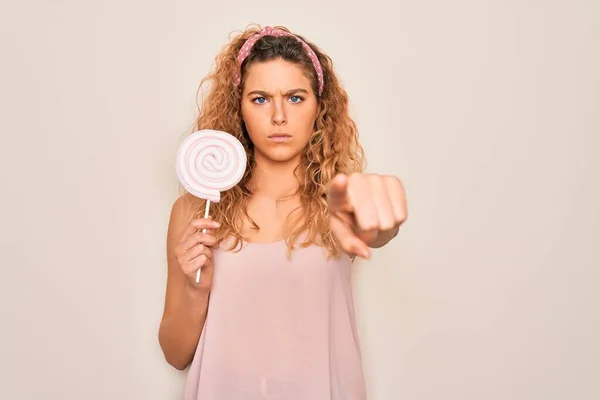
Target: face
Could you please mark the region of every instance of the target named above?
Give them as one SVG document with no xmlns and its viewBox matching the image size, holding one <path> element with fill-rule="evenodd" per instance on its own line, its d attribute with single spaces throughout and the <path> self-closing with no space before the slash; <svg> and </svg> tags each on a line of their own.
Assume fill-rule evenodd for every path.
<svg viewBox="0 0 600 400">
<path fill-rule="evenodd" d="M 298 161 L 312 134 L 317 113 L 317 99 L 312 90 L 311 82 L 300 66 L 283 60 L 273 60 L 268 62 L 252 64 L 248 69 L 241 101 L 241 108 L 242 116 L 251 140 L 254 144 L 256 161 L 293 162 Z"/>
</svg>

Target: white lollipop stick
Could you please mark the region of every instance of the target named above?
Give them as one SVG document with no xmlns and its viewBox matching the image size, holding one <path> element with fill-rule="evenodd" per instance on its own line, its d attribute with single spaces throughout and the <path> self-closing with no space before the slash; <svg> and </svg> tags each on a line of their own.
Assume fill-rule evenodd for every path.
<svg viewBox="0 0 600 400">
<path fill-rule="evenodd" d="M 204 217 L 205 219 L 208 218 L 209 214 L 210 200 L 207 200 L 206 204 Z M 200 283 L 201 269 L 200 267 L 197 271 L 196 276 L 196 283 Z M 206 228 L 202 228 L 202 233 L 206 233 Z"/>
<path fill-rule="evenodd" d="M 244 175 L 246 169 L 247 157 L 243 145 L 232 135 L 225 132 L 213 130 L 201 130 L 193 133 L 185 139 L 178 149 L 176 167 L 178 179 L 187 191 L 195 196 L 207 200 L 204 218 L 208 218 L 210 203 L 220 202 L 221 192 L 229 189 L 237 185 Z M 200 282 L 201 269 L 198 269 L 196 276 L 196 283 Z M 207 229 L 203 229 L 204 234 Z"/>
</svg>

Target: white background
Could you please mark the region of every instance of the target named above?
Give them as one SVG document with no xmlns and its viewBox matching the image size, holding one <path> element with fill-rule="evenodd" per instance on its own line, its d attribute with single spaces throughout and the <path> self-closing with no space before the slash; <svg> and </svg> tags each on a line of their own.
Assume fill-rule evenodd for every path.
<svg viewBox="0 0 600 400">
<path fill-rule="evenodd" d="M 166 275 L 165 237 L 170 207 L 178 194 L 174 165 L 175 150 L 192 126 L 196 113 L 196 88 L 231 33 L 254 23 L 286 26 L 316 43 L 330 55 L 348 93 L 369 161 L 369 171 L 400 176 L 407 189 L 410 217 L 397 239 L 354 270 L 355 297 L 370 400 L 599 399 L 600 319 L 599 306 L 600 184 L 600 3 L 596 1 L 367 1 L 230 2 L 113 0 L 107 1 L 1 1 L 0 6 L 0 152 L 1 204 L 0 399 L 179 399 L 185 375 L 165 364 L 157 339 Z"/>
</svg>

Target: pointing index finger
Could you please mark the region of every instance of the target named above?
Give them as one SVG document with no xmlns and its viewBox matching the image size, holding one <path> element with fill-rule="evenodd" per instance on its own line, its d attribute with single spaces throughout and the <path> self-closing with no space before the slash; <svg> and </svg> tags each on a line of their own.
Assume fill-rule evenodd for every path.
<svg viewBox="0 0 600 400">
<path fill-rule="evenodd" d="M 347 192 L 348 182 L 348 177 L 343 174 L 339 174 L 331 181 L 328 187 L 327 198 L 329 208 L 330 212 L 337 212 L 341 211 L 348 212 L 352 209 L 349 197 Z"/>
</svg>

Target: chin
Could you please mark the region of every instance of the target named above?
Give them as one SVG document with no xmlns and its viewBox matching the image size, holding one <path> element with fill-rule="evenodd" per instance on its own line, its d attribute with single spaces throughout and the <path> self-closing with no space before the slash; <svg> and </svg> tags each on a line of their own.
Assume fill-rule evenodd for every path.
<svg viewBox="0 0 600 400">
<path fill-rule="evenodd" d="M 269 151 L 263 154 L 270 160 L 275 162 L 286 163 L 297 159 L 300 154 L 299 152 L 291 151 L 291 149 L 280 149 L 276 151 Z"/>
<path fill-rule="evenodd" d="M 297 154 L 293 154 L 291 153 L 287 154 L 283 154 L 277 153 L 279 154 L 268 155 L 268 158 L 276 162 L 286 163 L 297 159 Z"/>
</svg>

